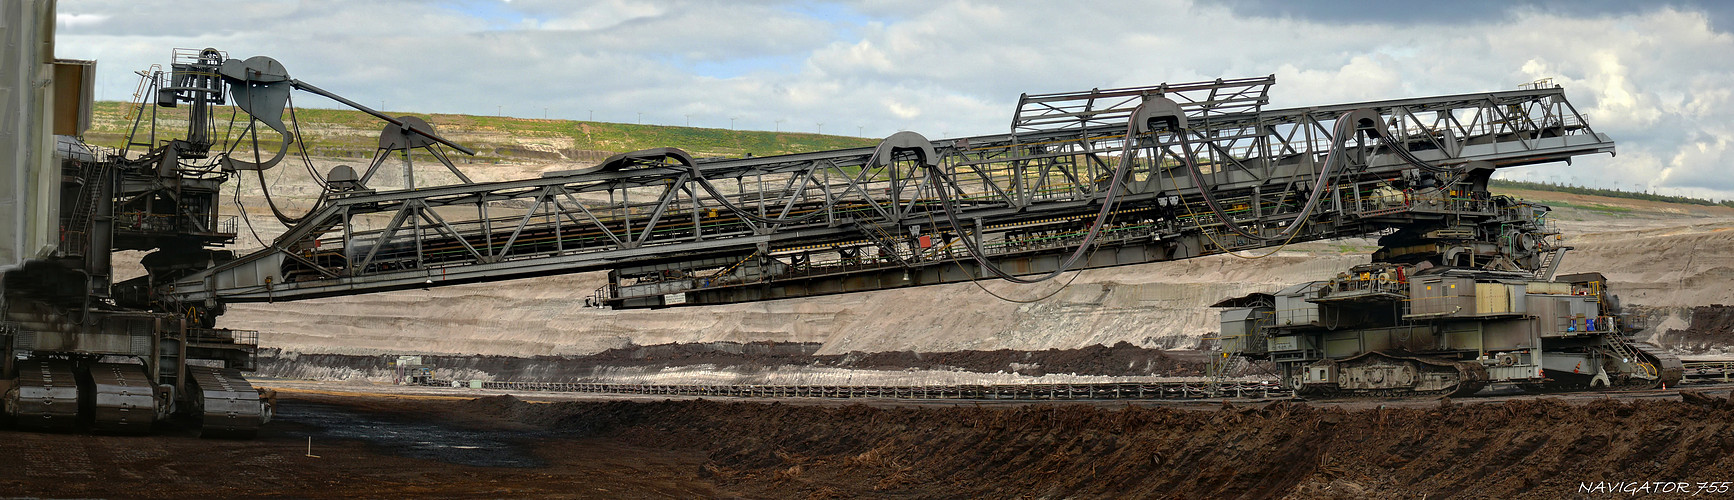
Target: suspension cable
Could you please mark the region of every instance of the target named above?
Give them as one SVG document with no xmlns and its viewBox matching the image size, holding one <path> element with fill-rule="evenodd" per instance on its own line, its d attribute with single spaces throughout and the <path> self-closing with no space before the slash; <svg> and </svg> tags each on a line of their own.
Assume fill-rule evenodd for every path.
<svg viewBox="0 0 1734 500">
<path fill-rule="evenodd" d="M 276 204 L 268 183 L 263 176 L 263 169 L 254 169 L 255 173 L 259 181 L 262 192 L 272 213 L 281 223 L 291 226 L 301 223 L 308 217 L 321 208 L 324 202 L 323 196 L 316 200 L 314 206 L 300 216 L 291 216 L 282 211 Z M 296 126 L 296 136 L 292 138 L 298 145 L 304 163 L 310 175 L 325 189 L 329 189 L 319 177 L 308 156 L 304 144 L 299 135 L 298 122 L 295 118 L 292 97 L 292 93 L 289 102 L 292 123 Z M 252 131 L 254 164 L 261 163 L 258 146 L 258 129 L 254 124 L 257 118 L 250 118 L 248 129 Z"/>
</svg>

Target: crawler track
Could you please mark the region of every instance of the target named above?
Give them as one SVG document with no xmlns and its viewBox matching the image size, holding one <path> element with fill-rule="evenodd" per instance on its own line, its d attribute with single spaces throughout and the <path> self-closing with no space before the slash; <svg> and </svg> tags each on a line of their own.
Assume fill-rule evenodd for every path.
<svg viewBox="0 0 1734 500">
<path fill-rule="evenodd" d="M 1684 364 L 1680 358 L 1653 344 L 1645 342 L 1638 342 L 1630 344 L 1639 354 L 1648 358 L 1648 362 L 1656 369 L 1656 377 L 1655 386 L 1677 385 L 1684 376 Z"/>
<path fill-rule="evenodd" d="M 62 360 L 30 360 L 18 362 L 18 386 L 6 395 L 6 414 L 14 416 L 21 427 L 43 430 L 64 431 L 76 428 L 79 416 L 78 387 L 71 362 Z"/>
<path fill-rule="evenodd" d="M 1488 376 L 1484 367 L 1474 363 L 1381 352 L 1369 352 L 1332 362 L 1356 370 L 1358 375 L 1342 375 L 1338 383 L 1323 383 L 1309 384 L 1301 393 L 1332 398 L 1347 397 L 1379 398 L 1444 396 L 1461 397 L 1475 394 L 1488 385 Z"/>
<path fill-rule="evenodd" d="M 153 423 L 160 415 L 160 406 L 156 390 L 152 387 L 141 365 L 127 364 L 97 363 L 90 368 L 92 383 L 91 405 L 93 420 L 92 429 L 99 432 L 112 433 L 140 434 L 149 432 Z"/>
<path fill-rule="evenodd" d="M 261 401 L 259 394 L 245 378 L 235 371 L 202 367 L 188 367 L 195 386 L 190 390 L 196 391 L 199 410 L 202 416 L 201 437 L 250 438 L 256 433 L 260 426 L 270 418 L 268 405 Z"/>
</svg>

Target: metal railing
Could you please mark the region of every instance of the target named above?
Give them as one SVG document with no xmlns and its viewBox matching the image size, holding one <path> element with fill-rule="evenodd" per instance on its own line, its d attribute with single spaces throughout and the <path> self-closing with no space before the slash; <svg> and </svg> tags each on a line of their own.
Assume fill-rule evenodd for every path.
<svg viewBox="0 0 1734 500">
<path fill-rule="evenodd" d="M 1207 380 L 1189 381 L 1065 384 L 1011 384 L 989 385 L 909 386 L 762 385 L 703 385 L 475 381 L 474 381 L 430 379 L 427 385 L 502 390 L 615 394 L 764 398 L 823 398 L 840 399 L 863 398 L 915 399 L 1018 400 L 1185 399 L 1205 399 L 1226 397 L 1247 398 L 1292 398 L 1293 392 L 1272 381 L 1245 381 L 1213 382 Z"/>
<path fill-rule="evenodd" d="M 1724 382 L 1734 381 L 1734 361 L 1697 361 L 1683 363 L 1684 377 L 1695 379 L 1719 378 Z"/>
<path fill-rule="evenodd" d="M 256 347 L 258 343 L 259 332 L 255 330 L 238 330 L 222 329 L 188 328 L 187 333 L 187 339 L 189 343 L 212 345 L 230 345 L 250 347 Z"/>
<path fill-rule="evenodd" d="M 1335 279 L 1331 281 L 1332 294 L 1355 292 L 1383 293 L 1400 295 L 1405 297 L 1409 295 L 1409 285 L 1407 281 L 1402 281 L 1392 277 L 1375 276 L 1356 276 Z"/>
</svg>

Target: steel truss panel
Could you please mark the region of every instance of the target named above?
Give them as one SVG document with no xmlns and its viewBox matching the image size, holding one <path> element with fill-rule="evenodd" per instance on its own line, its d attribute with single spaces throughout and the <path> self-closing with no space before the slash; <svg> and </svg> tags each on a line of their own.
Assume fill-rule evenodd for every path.
<svg viewBox="0 0 1734 500">
<path fill-rule="evenodd" d="M 1565 160 L 1578 155 L 1613 152 L 1613 141 L 1590 127 L 1556 88 L 1442 96 L 1278 110 L 1261 109 L 1272 78 L 1237 80 L 1023 97 L 1010 134 L 921 141 L 914 150 L 889 145 L 777 156 L 693 161 L 672 148 L 620 156 L 596 168 L 529 179 L 376 193 L 367 191 L 329 195 L 316 211 L 266 248 L 179 280 L 162 294 L 181 303 L 292 300 L 588 271 L 616 270 L 595 299 L 618 307 L 730 302 L 958 281 L 982 276 L 957 243 L 965 237 L 1018 274 L 1044 273 L 1052 256 L 1070 253 L 1107 195 L 1117 164 L 1130 162 L 1104 236 L 1108 259 L 1090 258 L 1086 267 L 1134 264 L 1362 233 L 1440 215 L 1367 206 L 1368 193 L 1387 181 L 1422 172 L 1396 151 L 1448 170 L 1470 165 L 1499 168 Z M 1127 121 L 1141 101 L 1159 95 L 1178 103 L 1187 127 L 1133 135 Z M 1344 115 L 1371 112 L 1393 139 L 1335 136 Z M 1189 163 L 1211 195 L 1229 205 L 1229 222 L 1204 209 Z M 1226 230 L 1228 222 L 1260 234 L 1278 234 L 1296 223 L 1309 226 L 1286 240 L 1251 239 Z M 1334 144 L 1341 144 L 1346 163 L 1339 176 L 1321 180 L 1320 170 Z M 1299 201 L 1322 181 L 1330 194 L 1318 210 L 1302 214 Z M 963 227 L 951 227 L 947 210 Z"/>
</svg>

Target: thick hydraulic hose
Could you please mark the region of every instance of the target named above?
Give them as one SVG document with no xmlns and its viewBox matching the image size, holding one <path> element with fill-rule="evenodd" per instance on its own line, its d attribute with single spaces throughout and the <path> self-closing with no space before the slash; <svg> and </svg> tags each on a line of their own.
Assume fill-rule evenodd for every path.
<svg viewBox="0 0 1734 500">
<path fill-rule="evenodd" d="M 1180 134 L 1183 155 L 1182 160 L 1186 165 L 1188 173 L 1211 212 L 1229 230 L 1241 236 L 1257 240 L 1267 241 L 1291 238 L 1304 225 L 1300 222 L 1310 216 L 1322 199 L 1326 189 L 1340 172 L 1333 167 L 1347 162 L 1339 157 L 1348 140 L 1359 130 L 1358 123 L 1370 118 L 1375 124 L 1367 128 L 1378 139 L 1407 163 L 1433 172 L 1449 172 L 1455 169 L 1430 164 L 1414 155 L 1394 139 L 1384 127 L 1378 125 L 1377 115 L 1369 110 L 1358 110 L 1343 114 L 1336 120 L 1332 143 L 1312 190 L 1295 223 L 1289 225 L 1281 233 L 1270 236 L 1251 233 L 1233 222 L 1204 184 L 1201 173 L 1193 161 L 1190 144 L 1183 130 Z"/>
<path fill-rule="evenodd" d="M 1097 215 L 1079 246 L 1054 271 L 1035 278 L 1021 278 L 1006 272 L 987 260 L 983 251 L 977 247 L 972 238 L 961 234 L 963 225 L 958 221 L 945 183 L 937 183 L 936 188 L 948 221 L 959 234 L 967 250 L 980 267 L 1005 280 L 1017 283 L 1032 284 L 1049 280 L 1072 269 L 1079 259 L 1088 253 L 1114 207 L 1121 190 L 1122 181 L 1132 162 L 1137 127 L 1135 121 L 1128 123 L 1125 142 L 1121 154 L 1121 161 L 1112 175 L 1108 192 Z M 939 170 L 938 161 L 931 161 L 925 166 L 935 178 L 942 178 L 944 173 Z M 1142 105 L 1131 114 L 1135 117 L 1142 116 Z"/>
<path fill-rule="evenodd" d="M 1335 128 L 1334 139 L 1310 194 L 1297 219 L 1280 233 L 1274 236 L 1267 236 L 1251 233 L 1242 228 L 1230 218 L 1211 194 L 1209 188 L 1204 184 L 1201 173 L 1193 160 L 1189 141 L 1184 130 L 1178 132 L 1182 146 L 1182 159 L 1193 182 L 1207 206 L 1222 224 L 1231 231 L 1241 236 L 1262 241 L 1285 239 L 1289 237 L 1303 226 L 1300 222 L 1310 215 L 1316 207 L 1335 173 L 1332 165 L 1343 162 L 1339 159 L 1339 154 L 1349 135 L 1354 132 L 1351 120 L 1338 119 Z"/>
</svg>

